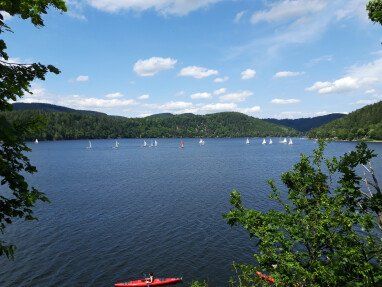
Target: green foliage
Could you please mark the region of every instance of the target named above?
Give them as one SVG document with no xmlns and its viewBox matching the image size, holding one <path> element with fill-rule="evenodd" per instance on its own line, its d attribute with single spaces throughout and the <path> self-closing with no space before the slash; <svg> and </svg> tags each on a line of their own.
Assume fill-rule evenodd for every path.
<svg viewBox="0 0 382 287">
<path fill-rule="evenodd" d="M 368 16 L 370 20 L 376 23 L 378 23 L 382 25 L 382 0 L 370 0 L 367 5 L 366 8 L 368 12 Z"/>
<path fill-rule="evenodd" d="M 0 115 L 0 178 L 1 182 L 0 207 L 0 232 L 3 234 L 7 224 L 11 224 L 14 218 L 19 218 L 27 220 L 31 220 L 35 219 L 32 209 L 36 201 L 49 201 L 46 197 L 34 187 L 30 187 L 24 177 L 25 173 L 32 173 L 36 172 L 36 168 L 31 164 L 25 153 L 31 150 L 24 143 L 25 136 L 32 133 L 41 125 L 42 121 L 41 117 L 30 118 L 22 121 L 15 120 L 11 121 L 5 117 L 5 112 Z M 59 73 L 58 69 L 50 65 L 43 65 L 39 63 L 25 64 L 11 63 L 8 61 L 9 57 L 6 51 L 7 46 L 4 40 L 0 40 L 0 112 L 9 111 L 13 108 L 9 101 L 15 101 L 26 93 L 30 93 L 30 83 L 36 79 L 44 80 L 47 72 Z M 66 12 L 65 2 L 62 0 L 0 0 L 0 11 L 4 11 L 13 16 L 19 16 L 23 19 L 30 19 L 35 26 L 43 26 L 43 21 L 41 15 L 47 13 L 47 10 L 50 6 Z M 0 240 L 0 256 L 5 255 L 10 259 L 13 255 L 15 247 Z M 5 23 L 2 15 L 0 13 L 0 34 L 6 32 L 12 32 L 11 28 Z"/>
<path fill-rule="evenodd" d="M 190 287 L 208 287 L 208 285 L 206 281 L 201 282 L 197 281 L 195 281 L 191 283 Z"/>
<path fill-rule="evenodd" d="M 103 114 L 76 111 L 70 112 L 55 112 L 36 110 L 20 110 L 4 113 L 7 119 L 11 121 L 28 120 L 39 114 L 46 119 L 47 125 L 39 132 L 33 132 L 27 135 L 25 139 L 32 140 L 36 138 L 43 140 L 76 139 L 95 138 L 139 138 L 162 137 L 234 137 L 257 136 L 281 136 L 285 135 L 294 136 L 300 133 L 290 128 L 278 126 L 240 113 L 220 113 L 202 116 L 190 114 L 187 114 L 156 117 L 152 116 L 144 118 L 129 118 L 110 116 Z"/>
<path fill-rule="evenodd" d="M 333 121 L 316 129 L 311 130 L 308 134 L 309 137 L 314 138 L 330 139 L 351 140 L 382 140 L 382 101 L 380 102 L 366 106 L 349 114 L 342 118 Z"/>
<path fill-rule="evenodd" d="M 336 113 L 335 113 L 327 115 L 314 117 L 312 118 L 288 119 L 280 119 L 282 120 L 274 119 L 263 119 L 266 121 L 280 125 L 286 126 L 297 130 L 301 132 L 307 132 L 312 129 L 315 128 L 319 127 L 332 121 L 343 117 L 344 115 L 345 114 Z"/>
<path fill-rule="evenodd" d="M 375 155 L 364 143 L 359 144 L 355 150 L 339 158 L 328 159 L 324 157 L 324 145 L 322 141 L 312 157 L 301 155 L 300 162 L 294 165 L 292 170 L 282 174 L 282 181 L 288 189 L 288 199 L 284 201 L 273 180 L 268 181 L 271 188 L 270 200 L 278 202 L 280 210 L 271 210 L 264 212 L 244 207 L 239 192 L 233 191 L 231 195 L 232 209 L 223 216 L 229 225 L 240 225 L 256 240 L 258 252 L 255 256 L 258 266 L 236 265 L 239 270 L 237 286 L 253 286 L 253 280 L 257 280 L 256 272 L 261 271 L 271 275 L 276 281 L 275 286 L 358 286 L 381 286 L 382 272 L 381 266 L 382 256 L 382 234 L 378 227 L 382 208 L 381 193 L 378 183 L 374 181 L 374 193 L 364 193 L 361 178 L 356 173 L 358 166 L 367 164 Z"/>
</svg>

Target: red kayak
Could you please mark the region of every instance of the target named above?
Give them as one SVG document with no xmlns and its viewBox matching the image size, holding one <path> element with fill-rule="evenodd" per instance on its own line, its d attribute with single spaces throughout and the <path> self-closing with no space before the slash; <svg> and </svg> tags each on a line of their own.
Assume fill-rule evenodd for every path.
<svg viewBox="0 0 382 287">
<path fill-rule="evenodd" d="M 153 282 L 151 283 L 145 283 L 148 278 L 146 279 L 142 279 L 125 282 L 117 283 L 113 286 L 118 287 L 126 287 L 133 286 L 138 287 L 143 286 L 141 287 L 154 286 L 160 286 L 174 284 L 181 282 L 182 282 L 182 278 L 155 278 Z"/>
</svg>

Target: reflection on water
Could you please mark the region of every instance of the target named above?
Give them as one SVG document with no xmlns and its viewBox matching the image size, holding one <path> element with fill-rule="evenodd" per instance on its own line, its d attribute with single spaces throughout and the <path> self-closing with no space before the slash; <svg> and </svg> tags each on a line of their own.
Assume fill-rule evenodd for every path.
<svg viewBox="0 0 382 287">
<path fill-rule="evenodd" d="M 192 280 L 206 280 L 213 286 L 227 286 L 233 261 L 253 262 L 254 244 L 242 229 L 229 227 L 220 216 L 229 209 L 229 194 L 234 188 L 241 192 L 246 205 L 264 210 L 273 207 L 267 200 L 268 187 L 265 180 L 272 178 L 279 182 L 280 174 L 290 169 L 298 160 L 300 153 L 310 154 L 317 143 L 304 139 L 293 139 L 293 146 L 282 144 L 274 137 L 272 145 L 261 145 L 262 139 L 251 139 L 251 144 L 245 144 L 246 139 L 205 139 L 205 145 L 201 146 L 198 139 L 184 139 L 184 149 L 179 148 L 180 141 L 173 139 L 158 140 L 158 147 L 142 147 L 143 140 L 133 139 L 119 139 L 119 148 L 111 148 L 116 145 L 114 140 L 92 140 L 92 149 L 87 149 L 88 141 L 41 142 L 32 146 L 31 160 L 38 168 L 39 172 L 30 178 L 31 182 L 47 194 L 52 204 L 38 204 L 36 211 L 39 221 L 30 223 L 20 222 L 8 227 L 6 239 L 18 246 L 14 261 L 0 260 L 0 286 L 111 286 L 116 282 L 140 276 L 144 273 L 154 272 L 158 276 L 183 276 L 187 287 Z M 327 150 L 328 155 L 340 155 L 354 148 L 355 143 L 329 143 Z M 381 160 L 377 159 L 374 165 L 380 179 L 382 168 Z M 382 154 L 382 144 L 371 144 L 378 154 Z"/>
</svg>

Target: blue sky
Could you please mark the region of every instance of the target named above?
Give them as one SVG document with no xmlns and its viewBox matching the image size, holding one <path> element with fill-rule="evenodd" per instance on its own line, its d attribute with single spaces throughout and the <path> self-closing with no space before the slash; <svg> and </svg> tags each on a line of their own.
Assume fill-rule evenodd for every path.
<svg viewBox="0 0 382 287">
<path fill-rule="evenodd" d="M 7 16 L 7 23 L 15 33 L 5 35 L 10 61 L 27 63 L 34 61 L 57 66 L 61 71 L 60 75 L 49 75 L 45 81 L 33 82 L 32 95 L 24 95 L 23 102 L 45 102 L 74 108 L 100 111 L 112 115 L 139 117 L 164 112 L 206 114 L 224 111 L 236 111 L 260 118 L 292 118 L 309 117 L 336 112 L 349 112 L 382 99 L 382 52 L 381 39 L 382 27 L 369 21 L 365 10 L 366 0 L 177 0 L 71 0 L 66 2 L 70 11 L 62 14 L 52 10 L 44 17 L 45 27 L 37 29 L 29 22 Z"/>
</svg>

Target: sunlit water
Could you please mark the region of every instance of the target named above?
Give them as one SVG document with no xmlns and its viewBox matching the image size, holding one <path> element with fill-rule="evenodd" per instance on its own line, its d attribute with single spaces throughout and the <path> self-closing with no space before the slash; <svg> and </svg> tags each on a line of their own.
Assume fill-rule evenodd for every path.
<svg viewBox="0 0 382 287">
<path fill-rule="evenodd" d="M 205 139 L 206 144 L 200 147 L 197 139 L 185 139 L 185 149 L 179 149 L 179 139 L 160 139 L 157 148 L 142 148 L 143 140 L 133 139 L 121 139 L 119 149 L 113 149 L 114 140 L 92 140 L 93 149 L 85 149 L 89 141 L 63 141 L 32 144 L 33 152 L 28 155 L 40 171 L 28 179 L 49 197 L 51 204 L 38 204 L 35 213 L 40 220 L 35 222 L 18 222 L 8 227 L 4 239 L 17 245 L 14 262 L 0 258 L 0 286 L 112 286 L 116 282 L 139 277 L 152 271 L 157 277 L 184 276 L 184 286 L 188 286 L 192 280 L 206 280 L 210 286 L 227 286 L 229 278 L 233 273 L 231 266 L 233 261 L 253 262 L 254 243 L 242 229 L 228 227 L 221 215 L 229 210 L 229 194 L 234 188 L 240 191 L 247 206 L 264 210 L 274 207 L 267 197 L 269 190 L 266 180 L 273 177 L 280 186 L 280 174 L 290 169 L 298 160 L 300 153 L 310 154 L 317 145 L 314 141 L 295 138 L 293 146 L 282 144 L 274 137 L 272 145 L 261 145 L 262 139 L 256 138 L 247 146 L 244 139 Z M 340 155 L 354 148 L 356 143 L 341 142 L 329 144 L 326 155 Z M 379 156 L 374 162 L 374 166 L 381 179 L 382 164 Z M 382 144 L 369 144 L 378 154 L 382 156 Z"/>
</svg>

